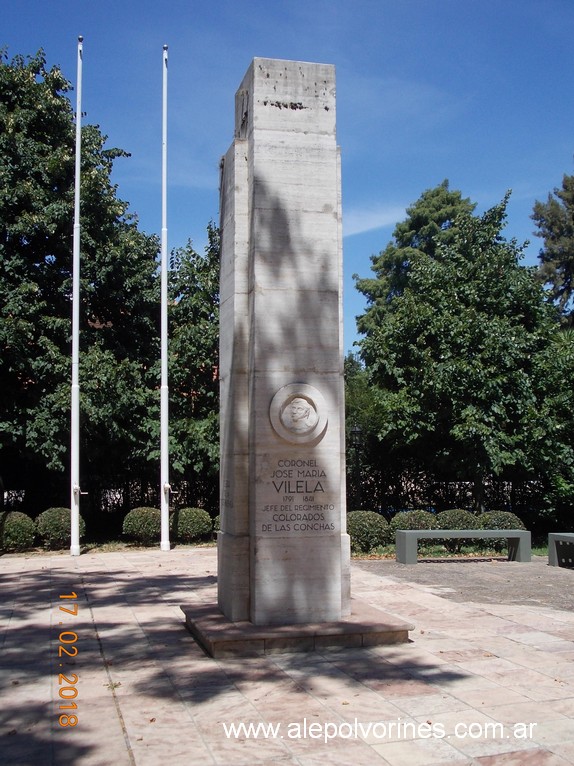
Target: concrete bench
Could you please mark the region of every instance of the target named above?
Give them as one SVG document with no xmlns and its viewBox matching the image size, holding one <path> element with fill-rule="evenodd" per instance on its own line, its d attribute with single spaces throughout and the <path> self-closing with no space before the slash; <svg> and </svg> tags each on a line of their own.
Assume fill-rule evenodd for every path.
<svg viewBox="0 0 574 766">
<path fill-rule="evenodd" d="M 570 547 L 574 545 L 574 533 L 548 533 L 548 564 L 552 566 L 559 566 L 562 564 L 568 566 L 574 566 L 574 548 Z"/>
<path fill-rule="evenodd" d="M 417 563 L 417 544 L 419 539 L 473 538 L 488 539 L 506 539 L 508 543 L 508 561 L 531 562 L 531 535 L 530 531 L 514 529 L 506 530 L 479 530 L 475 529 L 459 530 L 434 530 L 397 530 L 396 535 L 396 560 L 400 563 L 412 565 Z"/>
</svg>

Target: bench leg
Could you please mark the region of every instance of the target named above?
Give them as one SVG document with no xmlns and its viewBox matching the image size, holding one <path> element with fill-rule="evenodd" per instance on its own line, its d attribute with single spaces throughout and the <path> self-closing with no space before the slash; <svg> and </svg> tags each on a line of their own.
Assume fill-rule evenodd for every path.
<svg viewBox="0 0 574 766">
<path fill-rule="evenodd" d="M 550 533 L 548 540 L 548 564 L 554 566 L 561 566 L 572 567 L 574 564 L 574 540 L 562 540 Z"/>
<path fill-rule="evenodd" d="M 397 534 L 396 541 L 396 560 L 400 563 L 409 565 L 413 565 L 417 563 L 417 548 L 418 538 L 415 536 L 409 536 Z"/>
<path fill-rule="evenodd" d="M 548 542 L 548 564 L 552 566 L 559 566 L 559 561 L 557 553 L 557 549 L 558 541 L 549 533 Z"/>
<path fill-rule="evenodd" d="M 514 538 L 508 538 L 508 561 L 516 561 L 524 563 L 528 563 L 531 562 L 531 545 L 530 540 L 525 536 Z"/>
</svg>

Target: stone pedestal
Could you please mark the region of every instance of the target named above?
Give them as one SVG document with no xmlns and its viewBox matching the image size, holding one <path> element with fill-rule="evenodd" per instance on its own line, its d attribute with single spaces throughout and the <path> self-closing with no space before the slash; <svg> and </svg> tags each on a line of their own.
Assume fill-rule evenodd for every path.
<svg viewBox="0 0 574 766">
<path fill-rule="evenodd" d="M 247 621 L 230 621 L 212 604 L 199 604 L 189 607 L 182 607 L 189 631 L 209 655 L 216 658 L 316 651 L 321 653 L 328 650 L 348 648 L 363 648 L 408 642 L 408 632 L 414 629 L 413 625 L 362 602 L 352 599 L 352 615 L 339 621 L 285 625 L 259 626 Z"/>
<path fill-rule="evenodd" d="M 349 539 L 345 532 L 344 415 L 342 327 L 342 272 L 340 163 L 335 131 L 335 67 L 326 65 L 254 58 L 236 95 L 235 140 L 221 163 L 221 224 L 222 228 L 220 373 L 221 377 L 221 531 L 218 537 L 219 607 L 226 619 L 261 625 L 282 625 L 339 621 L 350 612 L 349 571 Z"/>
</svg>

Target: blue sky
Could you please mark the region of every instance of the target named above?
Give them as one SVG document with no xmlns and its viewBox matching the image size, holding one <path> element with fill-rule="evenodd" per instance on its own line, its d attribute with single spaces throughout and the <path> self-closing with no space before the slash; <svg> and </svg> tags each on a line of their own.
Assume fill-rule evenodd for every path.
<svg viewBox="0 0 574 766">
<path fill-rule="evenodd" d="M 168 224 L 170 249 L 185 244 L 190 237 L 196 249 L 204 249 L 207 222 L 218 219 L 218 163 L 233 138 L 234 94 L 254 56 L 336 64 L 338 141 L 342 154 L 346 350 L 356 338 L 355 316 L 364 310 L 364 300 L 354 287 L 353 275 L 370 276 L 370 257 L 384 248 L 409 204 L 446 178 L 483 210 L 499 202 L 508 188 L 512 190 L 506 236 L 531 240 L 524 263 L 535 264 L 540 246 L 530 216 L 535 199 L 545 199 L 566 173 L 574 174 L 574 70 L 571 53 L 574 36 L 574 3 L 570 0 L 269 0 L 97 0 L 14 0 L 3 3 L 0 46 L 8 46 L 8 57 L 44 49 L 49 63 L 60 65 L 68 79 L 75 83 L 77 35 L 84 35 L 83 104 L 87 122 L 96 123 L 109 138 L 107 144 L 129 150 L 131 158 L 117 160 L 114 175 L 120 197 L 128 201 L 145 231 L 159 233 L 161 226 L 161 142 L 162 44 L 169 45 L 169 163 Z"/>
</svg>

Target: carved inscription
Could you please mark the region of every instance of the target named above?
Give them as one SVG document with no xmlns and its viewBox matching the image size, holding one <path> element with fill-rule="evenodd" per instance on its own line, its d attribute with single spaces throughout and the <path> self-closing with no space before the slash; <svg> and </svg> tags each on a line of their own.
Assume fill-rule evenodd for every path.
<svg viewBox="0 0 574 766">
<path fill-rule="evenodd" d="M 220 512 L 228 512 L 233 511 L 234 507 L 233 497 L 231 491 L 230 481 L 226 478 L 222 483 L 221 489 L 220 500 Z"/>
<path fill-rule="evenodd" d="M 329 488 L 329 478 L 326 470 L 316 458 L 282 458 L 270 463 L 265 462 L 265 472 L 260 476 L 265 501 L 260 506 L 258 517 L 259 532 L 275 536 L 328 534 L 336 531 L 337 508 Z"/>
</svg>

